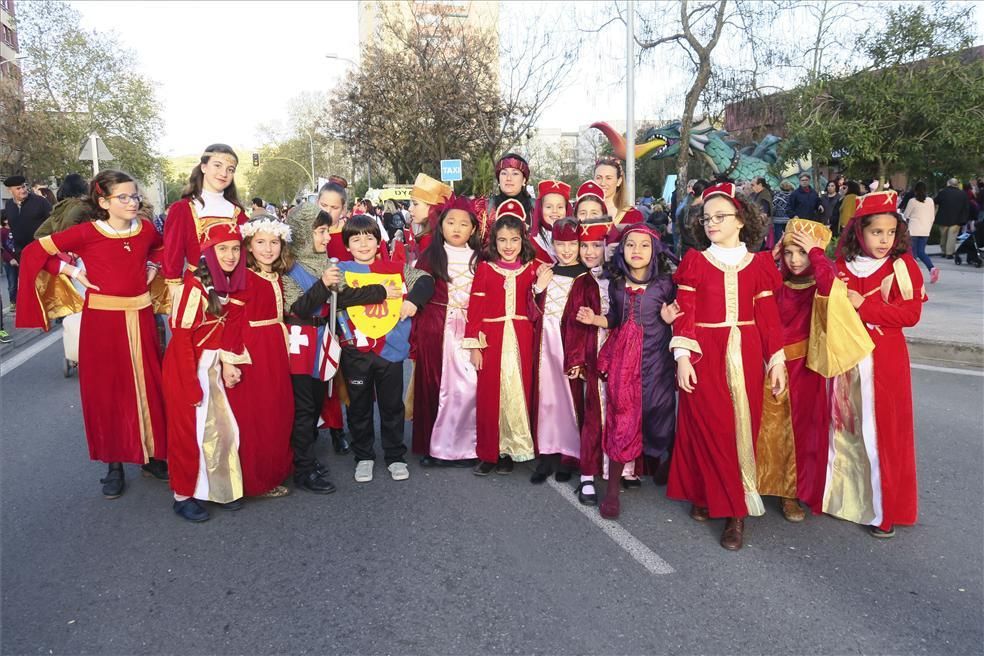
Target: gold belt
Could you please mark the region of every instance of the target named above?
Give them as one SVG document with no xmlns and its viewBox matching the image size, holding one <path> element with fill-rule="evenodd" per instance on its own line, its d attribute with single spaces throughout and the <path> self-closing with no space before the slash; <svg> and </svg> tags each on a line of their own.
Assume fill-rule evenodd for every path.
<svg viewBox="0 0 984 656">
<path fill-rule="evenodd" d="M 483 319 L 483 322 L 505 322 L 511 320 L 529 320 L 529 317 L 525 316 L 515 315 L 508 315 L 503 317 L 491 318 Z"/>
<path fill-rule="evenodd" d="M 272 325 L 282 324 L 284 323 L 282 318 L 274 318 L 270 319 L 255 321 L 249 321 L 248 323 L 250 327 L 260 327 Z"/>
<path fill-rule="evenodd" d="M 804 358 L 807 354 L 808 346 L 808 340 L 802 340 L 798 342 L 784 346 L 784 352 L 787 361 Z"/>
<path fill-rule="evenodd" d="M 755 325 L 755 320 L 750 321 L 725 322 L 717 323 L 705 323 L 699 322 L 695 323 L 695 327 L 706 328 L 720 328 Z"/>
<path fill-rule="evenodd" d="M 135 297 L 128 297 L 107 295 L 89 292 L 87 296 L 88 308 L 96 310 L 125 311 L 135 311 L 151 306 L 151 297 L 149 291 Z"/>
</svg>

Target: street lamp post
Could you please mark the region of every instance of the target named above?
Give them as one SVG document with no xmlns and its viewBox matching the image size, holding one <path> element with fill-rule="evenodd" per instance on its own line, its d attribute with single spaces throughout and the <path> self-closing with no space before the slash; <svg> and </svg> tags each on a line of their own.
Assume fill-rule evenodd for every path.
<svg viewBox="0 0 984 656">
<path fill-rule="evenodd" d="M 626 128 L 626 155 L 625 184 L 630 196 L 630 202 L 634 208 L 635 202 L 635 159 L 634 155 L 635 147 L 634 110 L 634 59 L 635 45 L 634 32 L 635 0 L 628 0 L 627 5 L 626 36 L 626 75 L 627 85 Z"/>
</svg>

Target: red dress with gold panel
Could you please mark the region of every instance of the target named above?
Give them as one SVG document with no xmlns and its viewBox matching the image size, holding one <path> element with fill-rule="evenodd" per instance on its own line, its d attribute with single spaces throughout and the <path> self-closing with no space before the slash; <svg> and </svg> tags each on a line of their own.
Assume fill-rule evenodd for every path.
<svg viewBox="0 0 984 656">
<path fill-rule="evenodd" d="M 893 526 L 915 524 L 917 517 L 917 490 L 910 363 L 903 328 L 914 326 L 920 319 L 923 302 L 927 300 L 919 267 L 909 254 L 896 259 L 886 258 L 880 261 L 860 256 L 850 263 L 839 257 L 836 264 L 839 277 L 852 289 L 866 298 L 857 311 L 875 345 L 874 350 L 853 369 L 833 379 L 833 412 L 823 505 L 824 512 L 853 522 L 875 526 L 887 530 Z"/>
<path fill-rule="evenodd" d="M 290 438 L 293 424 L 294 402 L 289 368 L 287 331 L 284 324 L 283 295 L 280 279 L 276 273 L 260 273 L 249 270 L 246 275 L 246 289 L 234 298 L 245 303 L 243 342 L 252 362 L 241 366 L 242 378 L 240 383 L 226 392 L 239 426 L 240 437 L 239 452 L 245 496 L 255 496 L 267 492 L 283 482 L 292 469 L 292 452 Z"/>
<path fill-rule="evenodd" d="M 198 266 L 201 255 L 200 239 L 205 230 L 215 222 L 225 222 L 233 219 L 240 226 L 250 218 L 241 208 L 226 200 L 222 194 L 202 191 L 203 203 L 187 198 L 177 201 L 169 208 L 164 226 L 164 255 L 162 263 L 162 273 L 169 284 L 179 284 L 186 268 L 194 269 Z"/>
<path fill-rule="evenodd" d="M 536 281 L 536 260 L 525 264 L 509 265 L 498 262 L 483 262 L 478 265 L 472 285 L 463 348 L 482 348 L 483 360 L 477 383 L 477 457 L 486 462 L 496 462 L 501 454 L 519 462 L 534 458 L 534 447 L 530 422 L 533 381 L 533 328 L 530 314 L 535 310 L 532 288 Z"/>
<path fill-rule="evenodd" d="M 221 371 L 221 362 L 237 365 L 249 364 L 249 357 L 242 343 L 243 303 L 231 298 L 218 317 L 207 310 L 207 293 L 199 280 L 190 272 L 186 272 L 171 318 L 172 337 L 164 357 L 165 398 L 167 405 L 167 423 L 169 438 L 169 468 L 171 489 L 178 495 L 227 504 L 243 496 L 243 478 L 239 455 L 239 427 L 229 403 Z"/>
<path fill-rule="evenodd" d="M 161 237 L 148 221 L 135 221 L 132 231 L 116 232 L 102 221 L 84 223 L 31 243 L 22 254 L 16 326 L 49 328 L 45 307 L 35 282 L 58 271 L 57 252 L 73 252 L 84 260 L 89 281 L 101 289 L 87 291 L 82 311 L 79 340 L 79 375 L 82 410 L 91 459 L 106 462 L 146 463 L 150 458 L 167 459 L 167 443 L 158 337 L 146 279 L 148 262 L 160 259 Z"/>
<path fill-rule="evenodd" d="M 782 281 L 769 253 L 745 253 L 735 266 L 726 264 L 709 251 L 688 251 L 673 278 L 678 286 L 677 300 L 683 313 L 674 323 L 670 347 L 689 349 L 697 380 L 693 393 L 680 392 L 676 438 L 666 495 L 707 508 L 711 517 L 740 517 L 765 513 L 757 488 L 755 464 L 755 443 L 761 417 L 764 376 L 768 366 L 783 362 L 782 333 L 773 292 Z"/>
</svg>

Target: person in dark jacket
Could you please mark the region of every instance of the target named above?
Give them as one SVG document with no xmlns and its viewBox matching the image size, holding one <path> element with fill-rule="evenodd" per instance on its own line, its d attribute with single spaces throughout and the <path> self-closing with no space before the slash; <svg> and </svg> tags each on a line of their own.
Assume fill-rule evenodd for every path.
<svg viewBox="0 0 984 656">
<path fill-rule="evenodd" d="M 961 228 L 969 219 L 969 201 L 967 195 L 959 187 L 959 180 L 952 178 L 947 181 L 947 186 L 938 192 L 934 200 L 936 207 L 936 223 L 941 228 L 940 243 L 943 254 L 946 259 L 952 259 L 956 248 L 956 240 Z"/>
<path fill-rule="evenodd" d="M 790 218 L 798 217 L 802 219 L 817 220 L 818 209 L 821 205 L 819 196 L 815 190 L 810 186 L 811 178 L 808 174 L 803 174 L 799 177 L 800 187 L 793 191 L 789 199 L 786 210 L 786 216 Z"/>
<path fill-rule="evenodd" d="M 12 196 L 5 204 L 5 212 L 11 231 L 16 249 L 15 254 L 18 260 L 24 248 L 35 239 L 35 232 L 50 214 L 52 209 L 51 205 L 44 197 L 31 193 L 23 176 L 10 176 L 4 180 L 4 184 L 9 190 Z"/>
</svg>

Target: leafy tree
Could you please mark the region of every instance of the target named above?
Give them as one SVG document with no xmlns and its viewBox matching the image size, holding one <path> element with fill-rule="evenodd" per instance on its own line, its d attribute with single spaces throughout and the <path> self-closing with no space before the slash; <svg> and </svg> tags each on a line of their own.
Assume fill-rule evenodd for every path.
<svg viewBox="0 0 984 656">
<path fill-rule="evenodd" d="M 863 63 L 845 77 L 822 76 L 787 95 L 786 109 L 788 136 L 783 153 L 788 160 L 811 152 L 815 163 L 828 163 L 837 159 L 851 176 L 876 176 L 883 180 L 893 172 L 900 169 L 919 176 L 972 174 L 984 164 L 977 127 L 984 118 L 984 61 L 979 50 L 966 50 L 973 41 L 970 5 L 933 4 L 899 5 L 888 10 L 884 27 L 869 28 L 856 44 Z"/>
<path fill-rule="evenodd" d="M 23 5 L 18 17 L 18 34 L 23 47 L 23 99 L 17 98 L 17 90 L 9 84 L 0 89 L 0 103 L 4 108 L 4 120 L 0 124 L 1 140 L 11 145 L 0 165 L 9 170 L 22 170 L 37 178 L 53 176 L 59 177 L 73 171 L 85 171 L 86 164 L 77 158 L 87 136 L 94 131 L 103 139 L 116 158 L 110 165 L 127 170 L 141 179 L 150 176 L 159 164 L 153 145 L 162 128 L 153 82 L 137 73 L 134 54 L 123 48 L 112 34 L 81 28 L 79 13 L 60 0 L 38 0 Z"/>
</svg>

